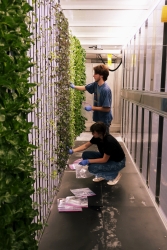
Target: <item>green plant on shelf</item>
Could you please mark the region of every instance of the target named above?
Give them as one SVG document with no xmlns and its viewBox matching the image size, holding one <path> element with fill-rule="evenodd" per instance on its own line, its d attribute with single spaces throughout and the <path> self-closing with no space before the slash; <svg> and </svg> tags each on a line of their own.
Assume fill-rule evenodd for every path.
<svg viewBox="0 0 167 250">
<path fill-rule="evenodd" d="M 32 42 L 30 38 L 30 33 L 27 26 L 26 19 L 29 12 L 32 11 L 32 7 L 24 0 L 1 0 L 0 3 L 0 64 L 0 115 L 0 162 L 1 166 L 0 175 L 0 222 L 1 226 L 0 241 L 0 250 L 15 249 L 19 250 L 23 249 L 32 250 L 38 249 L 36 237 L 36 232 L 42 228 L 41 223 L 34 222 L 34 218 L 38 215 L 38 210 L 33 208 L 32 199 L 31 197 L 34 192 L 33 184 L 34 184 L 33 174 L 35 170 L 33 164 L 33 153 L 36 147 L 28 141 L 28 136 L 34 123 L 27 121 L 28 114 L 33 110 L 34 106 L 29 102 L 33 94 L 33 88 L 37 85 L 28 81 L 30 74 L 29 68 L 34 66 L 27 54 Z"/>
</svg>

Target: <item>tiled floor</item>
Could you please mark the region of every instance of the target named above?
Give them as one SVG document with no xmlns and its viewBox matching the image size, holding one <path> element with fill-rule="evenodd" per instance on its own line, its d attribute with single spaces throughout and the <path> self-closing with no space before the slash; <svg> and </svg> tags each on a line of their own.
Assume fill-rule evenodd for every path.
<svg viewBox="0 0 167 250">
<path fill-rule="evenodd" d="M 167 232 L 141 179 L 121 139 L 120 135 L 116 134 L 113 136 L 115 136 L 122 146 L 126 155 L 126 167 L 121 171 L 123 175 L 118 184 L 114 186 L 108 186 L 105 180 L 99 183 L 95 183 L 92 181 L 92 177 L 84 179 L 76 179 L 75 171 L 68 169 L 65 172 L 63 177 L 58 195 L 55 199 L 51 213 L 48 222 L 48 226 L 45 230 L 39 246 L 39 250 L 107 250 L 111 249 L 115 250 L 119 249 L 126 250 L 167 250 Z M 96 195 L 88 198 L 89 208 L 84 208 L 82 212 L 64 213 L 59 213 L 57 209 L 57 198 L 63 198 L 72 195 L 69 189 L 82 188 L 84 187 L 88 187 L 97 194 Z M 91 138 L 91 133 L 82 133 L 80 137 L 77 138 L 75 146 L 80 145 Z M 81 153 L 71 155 L 68 163 L 71 163 L 78 158 L 81 158 Z M 91 149 L 96 149 L 93 145 Z"/>
</svg>

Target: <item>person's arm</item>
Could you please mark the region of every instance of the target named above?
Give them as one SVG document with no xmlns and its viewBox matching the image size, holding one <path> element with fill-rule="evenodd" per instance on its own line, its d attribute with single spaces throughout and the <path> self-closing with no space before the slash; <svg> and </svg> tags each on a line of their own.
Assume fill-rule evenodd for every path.
<svg viewBox="0 0 167 250">
<path fill-rule="evenodd" d="M 103 158 L 89 159 L 84 159 L 80 162 L 78 163 L 83 166 L 85 165 L 88 165 L 90 163 L 105 163 L 109 160 L 110 156 L 111 155 L 104 154 Z"/>
<path fill-rule="evenodd" d="M 70 83 L 70 87 L 77 90 L 81 91 L 85 91 L 86 90 L 85 86 L 77 86 L 72 83 Z"/>
<path fill-rule="evenodd" d="M 85 86 L 75 86 L 75 89 L 81 91 L 85 91 L 86 90 Z"/>
<path fill-rule="evenodd" d="M 69 150 L 70 155 L 71 154 L 77 152 L 83 151 L 88 148 L 92 145 L 90 142 L 91 141 L 87 142 L 84 144 L 76 148 L 72 149 Z"/>
<path fill-rule="evenodd" d="M 86 106 L 85 109 L 87 111 L 95 111 L 108 112 L 110 111 L 110 107 L 104 107 L 90 106 Z"/>
<path fill-rule="evenodd" d="M 92 159 L 88 159 L 89 163 L 105 163 L 109 160 L 110 156 L 111 155 L 104 154 L 103 158 Z"/>
<path fill-rule="evenodd" d="M 95 111 L 108 112 L 112 109 L 109 107 L 100 107 L 92 106 L 92 110 Z"/>
</svg>

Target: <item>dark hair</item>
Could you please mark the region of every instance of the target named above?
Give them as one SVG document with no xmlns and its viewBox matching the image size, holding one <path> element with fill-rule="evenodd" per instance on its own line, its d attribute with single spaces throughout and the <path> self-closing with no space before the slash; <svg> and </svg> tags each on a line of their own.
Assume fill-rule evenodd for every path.
<svg viewBox="0 0 167 250">
<path fill-rule="evenodd" d="M 103 80 L 106 81 L 109 75 L 109 69 L 106 65 L 102 64 L 97 66 L 96 66 L 93 68 L 95 73 L 95 74 L 99 74 L 99 75 L 103 76 Z"/>
<path fill-rule="evenodd" d="M 92 126 L 91 124 L 90 130 L 92 133 L 96 132 L 103 135 L 103 137 L 106 133 L 106 125 L 102 122 L 98 122 L 94 123 Z"/>
</svg>

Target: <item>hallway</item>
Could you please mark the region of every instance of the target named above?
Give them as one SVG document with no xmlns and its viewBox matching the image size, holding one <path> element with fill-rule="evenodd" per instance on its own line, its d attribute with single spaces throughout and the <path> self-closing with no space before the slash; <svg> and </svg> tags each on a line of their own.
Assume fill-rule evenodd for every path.
<svg viewBox="0 0 167 250">
<path fill-rule="evenodd" d="M 122 177 L 117 185 L 113 186 L 108 186 L 105 180 L 99 183 L 95 183 L 92 181 L 93 177 L 85 179 L 76 179 L 75 171 L 67 168 L 64 174 L 57 197 L 55 198 L 49 219 L 39 246 L 39 250 L 107 250 L 111 249 L 134 250 L 167 250 L 167 234 L 166 229 L 148 193 L 140 176 L 137 171 L 125 146 L 119 134 L 113 134 L 120 143 L 123 148 L 126 155 L 126 166 L 122 171 Z M 96 195 L 88 198 L 88 208 L 83 208 L 83 212 L 73 212 L 59 213 L 57 209 L 57 198 L 64 198 L 71 195 L 70 189 L 83 188 L 88 186 Z M 82 144 L 90 138 L 90 133 L 82 133 L 80 137 L 77 138 L 76 143 L 77 146 Z M 70 157 L 69 164 L 78 158 L 81 158 L 81 153 L 76 153 Z M 92 145 L 92 149 L 96 150 Z"/>
</svg>

